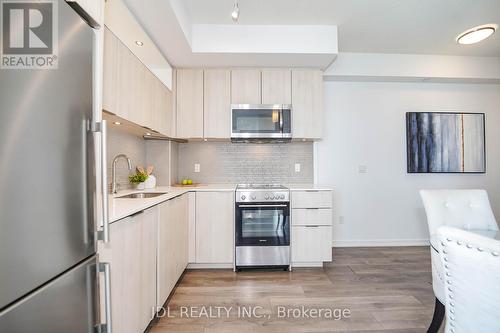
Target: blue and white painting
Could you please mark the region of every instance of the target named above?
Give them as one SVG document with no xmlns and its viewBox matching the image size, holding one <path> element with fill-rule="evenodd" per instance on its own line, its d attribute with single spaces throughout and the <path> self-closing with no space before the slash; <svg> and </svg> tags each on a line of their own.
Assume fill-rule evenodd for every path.
<svg viewBox="0 0 500 333">
<path fill-rule="evenodd" d="M 485 115 L 481 113 L 448 113 L 426 112 L 410 112 L 406 114 L 407 120 L 407 167 L 409 173 L 485 173 Z"/>
</svg>

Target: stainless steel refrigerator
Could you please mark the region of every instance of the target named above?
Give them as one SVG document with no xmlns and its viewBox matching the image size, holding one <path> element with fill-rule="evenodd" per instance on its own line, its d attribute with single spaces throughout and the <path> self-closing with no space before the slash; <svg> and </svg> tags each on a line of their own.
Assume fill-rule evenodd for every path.
<svg viewBox="0 0 500 333">
<path fill-rule="evenodd" d="M 58 0 L 57 4 L 58 32 L 58 69 L 0 69 L 0 332 L 11 333 L 86 333 L 111 331 L 99 314 L 106 312 L 99 308 L 100 303 L 99 280 L 109 281 L 109 267 L 98 263 L 96 251 L 96 229 L 100 214 L 96 211 L 98 194 L 96 179 L 99 169 L 95 162 L 95 153 L 100 142 L 93 117 L 93 55 L 94 33 L 88 23 L 66 1 Z"/>
</svg>

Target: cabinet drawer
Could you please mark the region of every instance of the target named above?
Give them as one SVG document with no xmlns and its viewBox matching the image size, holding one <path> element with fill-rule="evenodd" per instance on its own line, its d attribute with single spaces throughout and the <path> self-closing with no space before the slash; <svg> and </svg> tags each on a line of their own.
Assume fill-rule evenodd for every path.
<svg viewBox="0 0 500 333">
<path fill-rule="evenodd" d="M 292 215 L 291 219 L 292 225 L 307 225 L 332 226 L 332 209 L 328 208 L 297 208 L 292 210 Z"/>
<path fill-rule="evenodd" d="M 332 208 L 332 191 L 293 191 L 292 193 L 291 200 L 292 208 Z"/>
<path fill-rule="evenodd" d="M 331 253 L 332 249 L 331 243 L 332 243 L 332 226 L 292 226 L 292 263 L 316 263 L 326 261 L 331 261 L 332 257 Z"/>
</svg>

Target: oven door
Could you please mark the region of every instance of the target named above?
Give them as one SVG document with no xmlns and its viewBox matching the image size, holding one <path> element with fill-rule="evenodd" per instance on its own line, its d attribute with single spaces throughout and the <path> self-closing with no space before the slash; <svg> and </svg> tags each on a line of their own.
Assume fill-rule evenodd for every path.
<svg viewBox="0 0 500 333">
<path fill-rule="evenodd" d="M 232 124 L 231 137 L 234 139 L 259 138 L 286 138 L 291 137 L 291 107 L 286 105 L 259 105 L 237 104 L 231 106 L 232 112 Z"/>
<path fill-rule="evenodd" d="M 289 207 L 288 203 L 275 203 L 277 204 L 262 203 L 248 204 L 240 203 L 236 205 L 236 224 L 235 228 L 236 234 L 236 246 L 290 246 L 290 230 Z"/>
</svg>

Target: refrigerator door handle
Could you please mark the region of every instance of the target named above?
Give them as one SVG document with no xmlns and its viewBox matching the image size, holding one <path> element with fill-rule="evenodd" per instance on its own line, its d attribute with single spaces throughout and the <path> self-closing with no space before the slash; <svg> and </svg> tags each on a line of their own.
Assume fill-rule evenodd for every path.
<svg viewBox="0 0 500 333">
<path fill-rule="evenodd" d="M 94 123 L 93 130 L 95 132 L 100 132 L 101 136 L 101 145 L 100 149 L 101 153 L 101 164 L 100 168 L 101 178 L 101 182 L 102 214 L 102 230 L 98 231 L 98 239 L 103 241 L 105 243 L 109 242 L 109 221 L 108 198 L 108 191 L 107 187 L 108 182 L 107 177 L 107 124 L 106 120 L 101 120 L 103 121 Z"/>
<path fill-rule="evenodd" d="M 98 273 L 104 273 L 104 298 L 105 322 L 98 325 L 97 330 L 98 333 L 112 333 L 112 329 L 111 306 L 111 292 L 110 269 L 110 263 L 98 263 Z"/>
</svg>

